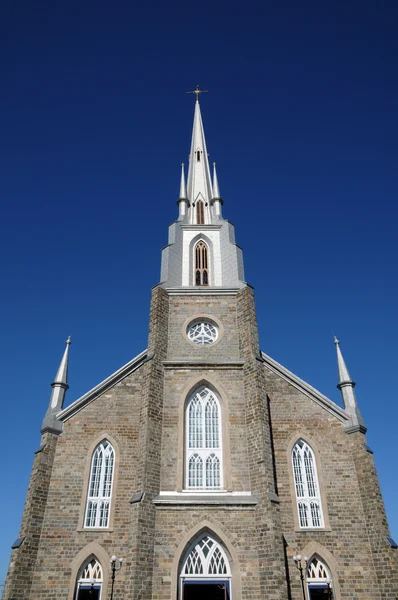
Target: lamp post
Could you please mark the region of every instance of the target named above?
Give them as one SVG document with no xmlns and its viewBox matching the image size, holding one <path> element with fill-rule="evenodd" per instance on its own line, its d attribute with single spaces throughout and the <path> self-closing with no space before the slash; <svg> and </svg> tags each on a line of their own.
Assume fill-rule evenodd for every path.
<svg viewBox="0 0 398 600">
<path fill-rule="evenodd" d="M 308 558 L 304 557 L 305 566 L 303 568 L 302 559 L 302 558 L 300 554 L 293 556 L 293 559 L 295 563 L 297 569 L 299 570 L 301 583 L 302 588 L 303 600 L 307 600 L 306 599 L 304 580 L 304 571 L 306 567 L 308 562 Z"/>
<path fill-rule="evenodd" d="M 114 588 L 114 587 L 116 572 L 122 568 L 123 558 L 117 558 L 114 554 L 111 558 L 111 570 L 112 574 L 111 577 L 112 581 L 111 590 L 111 595 L 110 600 L 113 600 Z M 118 567 L 117 565 L 118 562 Z"/>
<path fill-rule="evenodd" d="M 94 587 L 95 581 L 96 581 L 94 577 L 93 577 L 90 579 L 91 587 L 89 591 L 90 596 L 92 596 L 94 593 Z"/>
</svg>

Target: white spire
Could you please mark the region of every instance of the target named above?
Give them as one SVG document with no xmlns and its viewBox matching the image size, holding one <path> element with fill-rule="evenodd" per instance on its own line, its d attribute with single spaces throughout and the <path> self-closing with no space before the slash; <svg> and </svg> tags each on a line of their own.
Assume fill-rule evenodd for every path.
<svg viewBox="0 0 398 600">
<path fill-rule="evenodd" d="M 195 105 L 194 120 L 191 145 L 187 187 L 188 199 L 193 204 L 200 196 L 205 203 L 210 202 L 213 196 L 212 187 L 208 157 L 201 114 L 200 107 L 197 94 Z"/>
<path fill-rule="evenodd" d="M 50 403 L 42 424 L 42 433 L 49 432 L 57 434 L 62 431 L 62 423 L 59 422 L 56 415 L 63 407 L 66 392 L 69 387 L 67 382 L 68 376 L 68 365 L 69 347 L 71 343 L 70 335 L 66 342 L 66 347 L 54 381 L 51 385 L 52 389 Z"/>
<path fill-rule="evenodd" d="M 66 346 L 61 362 L 54 381 L 52 385 L 60 384 L 67 385 L 68 371 L 68 363 L 69 347 L 71 343 L 70 335 L 66 341 Z"/>
<path fill-rule="evenodd" d="M 185 181 L 184 164 L 185 163 L 181 163 L 181 175 L 180 190 L 179 199 L 185 199 L 187 198 Z"/>
<path fill-rule="evenodd" d="M 356 384 L 352 380 L 340 349 L 339 345 L 339 341 L 334 335 L 334 343 L 336 347 L 339 379 L 339 382 L 337 386 L 341 392 L 345 411 L 350 418 L 349 422 L 345 429 L 347 433 L 353 433 L 359 431 L 365 434 L 366 428 L 362 416 L 359 410 L 354 389 Z"/>
<path fill-rule="evenodd" d="M 336 345 L 337 357 L 338 367 L 339 381 L 339 385 L 343 383 L 347 383 L 348 382 L 353 383 L 350 376 L 339 346 L 339 341 L 335 335 L 334 338 L 334 344 Z"/>
<path fill-rule="evenodd" d="M 216 168 L 216 164 L 217 163 L 213 162 L 213 198 L 221 198 L 219 190 L 218 180 L 217 175 Z"/>
</svg>

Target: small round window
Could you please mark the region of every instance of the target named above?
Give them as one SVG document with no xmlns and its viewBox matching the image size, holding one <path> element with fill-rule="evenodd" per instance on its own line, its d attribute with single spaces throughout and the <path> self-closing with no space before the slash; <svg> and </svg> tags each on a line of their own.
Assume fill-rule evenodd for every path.
<svg viewBox="0 0 398 600">
<path fill-rule="evenodd" d="M 214 343 L 217 339 L 218 335 L 218 331 L 217 327 L 213 324 L 207 321 L 196 321 L 188 326 L 187 331 L 188 338 L 193 342 L 197 344 L 208 345 Z"/>
</svg>

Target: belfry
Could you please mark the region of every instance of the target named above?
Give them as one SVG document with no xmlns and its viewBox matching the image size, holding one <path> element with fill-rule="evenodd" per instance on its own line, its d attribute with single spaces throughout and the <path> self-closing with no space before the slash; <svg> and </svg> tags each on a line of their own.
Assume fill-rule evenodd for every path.
<svg viewBox="0 0 398 600">
<path fill-rule="evenodd" d="M 397 546 L 390 536 L 372 452 L 366 442 L 366 429 L 339 342 L 335 340 L 343 408 L 260 350 L 253 288 L 245 280 L 242 249 L 236 244 L 234 226 L 225 218 L 215 164 L 210 168 L 197 87 L 187 179 L 182 164 L 177 219 L 169 226 L 168 245 L 162 250 L 160 282 L 151 291 L 148 348 L 68 406 L 64 402 L 68 386 L 69 339 L 54 383 L 49 405 L 42 424 L 40 446 L 36 452 L 19 535 L 13 546 L 3 599 L 8 600 L 254 600 L 300 600 L 341 599 L 394 600 L 398 595 L 398 569 Z"/>
</svg>

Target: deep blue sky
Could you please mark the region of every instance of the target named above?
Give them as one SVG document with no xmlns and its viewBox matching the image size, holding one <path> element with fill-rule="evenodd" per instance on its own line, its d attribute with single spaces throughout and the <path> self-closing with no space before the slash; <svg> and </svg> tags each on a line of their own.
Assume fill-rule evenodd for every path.
<svg viewBox="0 0 398 600">
<path fill-rule="evenodd" d="M 217 162 L 225 216 L 235 223 L 238 243 L 243 247 L 247 281 L 255 286 L 262 349 L 340 404 L 332 331 L 339 336 L 368 429 L 368 444 L 373 448 L 393 536 L 398 537 L 396 443 L 397 238 L 398 40 L 398 3 L 394 0 L 354 0 L 331 2 L 264 1 L 246 4 L 188 3 L 182 4 L 117 2 L 3 0 L 0 10 L 1 92 L 0 96 L 1 295 L 2 484 L 0 498 L 0 582 L 4 580 L 12 542 L 17 538 L 33 456 L 40 440 L 40 428 L 66 337 L 72 335 L 68 404 L 146 348 L 150 287 L 159 281 L 160 250 L 167 240 L 167 225 L 176 218 L 180 163 L 188 160 L 194 98 L 184 93 L 199 84 L 210 92 L 202 97 L 202 112 L 210 157 Z"/>
</svg>

